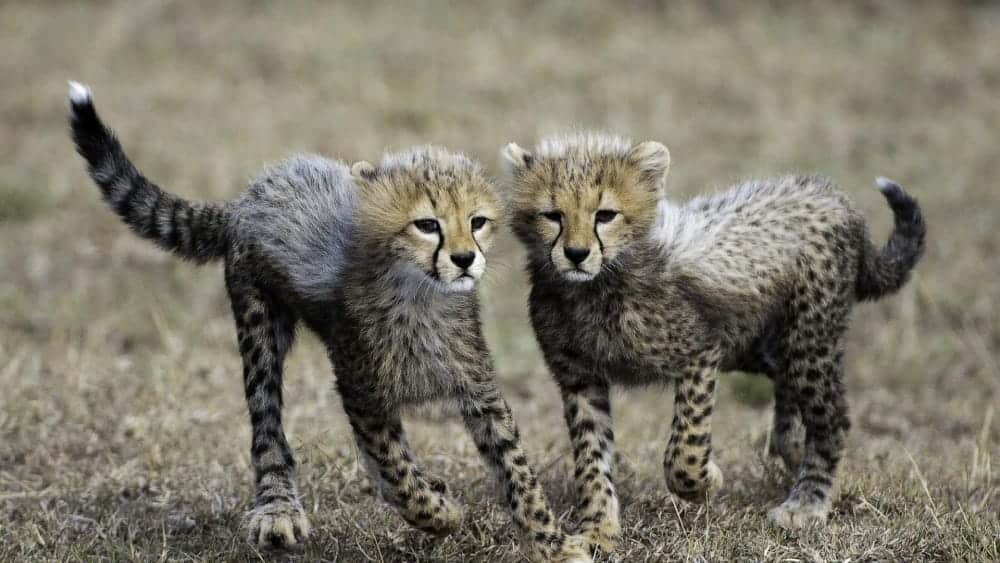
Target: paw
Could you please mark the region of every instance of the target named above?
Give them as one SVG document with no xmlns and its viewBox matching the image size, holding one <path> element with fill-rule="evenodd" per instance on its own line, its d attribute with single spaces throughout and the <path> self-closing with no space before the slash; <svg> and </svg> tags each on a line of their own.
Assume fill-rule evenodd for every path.
<svg viewBox="0 0 1000 563">
<path fill-rule="evenodd" d="M 436 535 L 446 535 L 459 528 L 464 519 L 464 511 L 462 507 L 445 495 L 434 495 L 424 502 L 408 508 L 410 515 L 406 519 L 410 524 L 424 532 Z"/>
<path fill-rule="evenodd" d="M 723 474 L 714 461 L 709 460 L 706 466 L 700 471 L 697 479 L 690 477 L 688 472 L 682 469 L 665 469 L 667 488 L 676 496 L 688 502 L 700 504 L 705 502 L 716 492 L 721 488 L 724 482 Z"/>
<path fill-rule="evenodd" d="M 542 533 L 536 534 L 533 540 L 526 547 L 526 555 L 531 562 L 538 563 L 592 563 L 591 553 L 588 540 L 582 536 L 557 533 Z"/>
<path fill-rule="evenodd" d="M 296 498 L 292 500 L 276 500 L 270 503 L 256 507 L 247 513 L 245 519 L 249 542 L 255 545 L 260 549 L 271 548 L 285 548 L 294 546 L 305 540 L 309 535 L 310 527 L 301 504 Z"/>
<path fill-rule="evenodd" d="M 826 524 L 829 508 L 825 502 L 811 502 L 807 503 L 797 500 L 789 499 L 777 507 L 771 509 L 768 513 L 768 518 L 771 523 L 779 527 L 787 529 L 799 529 L 814 525 L 821 525 Z"/>
</svg>

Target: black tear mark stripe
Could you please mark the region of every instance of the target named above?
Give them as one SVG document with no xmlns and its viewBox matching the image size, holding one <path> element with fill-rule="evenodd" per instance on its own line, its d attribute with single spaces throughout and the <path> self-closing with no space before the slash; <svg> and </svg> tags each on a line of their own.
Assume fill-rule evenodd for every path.
<svg viewBox="0 0 1000 563">
<path fill-rule="evenodd" d="M 551 255 L 563 232 L 563 227 L 562 220 L 559 221 L 559 230 L 556 237 L 550 246 L 550 250 L 549 254 Z"/>
<path fill-rule="evenodd" d="M 593 231 L 596 239 L 599 245 L 600 251 L 603 257 L 605 249 L 603 242 L 598 232 L 598 224 L 596 220 L 596 215 L 595 213 Z M 603 200 L 603 189 L 599 192 L 598 205 L 599 209 Z"/>
<path fill-rule="evenodd" d="M 438 236 L 439 240 L 436 248 L 433 255 L 432 261 L 433 277 L 440 280 L 440 274 L 438 270 L 438 260 L 440 252 L 445 242 L 445 238 L 443 230 L 439 226 L 438 232 Z"/>
<path fill-rule="evenodd" d="M 599 245 L 600 252 L 603 258 L 605 248 L 602 240 L 598 232 L 598 225 L 595 219 L 593 231 L 596 239 Z"/>
<path fill-rule="evenodd" d="M 563 233 L 563 216 L 560 212 L 560 221 L 558 221 L 559 229 L 557 235 L 550 245 L 549 252 L 550 258 L 553 251 L 560 238 Z M 555 205 L 554 196 L 549 206 L 554 207 Z M 548 221 L 547 217 L 542 219 Z"/>
<path fill-rule="evenodd" d="M 437 222 L 439 226 L 437 232 L 439 240 L 438 239 L 438 244 L 433 254 L 432 261 L 432 270 L 434 279 L 440 280 L 440 274 L 438 268 L 438 260 L 440 252 L 445 242 L 444 231 L 441 225 L 440 221 Z M 429 188 L 426 185 L 424 188 L 425 194 L 434 209 L 436 216 L 438 208 L 436 201 Z"/>
<path fill-rule="evenodd" d="M 480 245 L 475 232 L 471 232 L 471 239 L 472 237 L 474 243 L 480 254 L 484 256 L 485 259 L 485 253 Z"/>
</svg>

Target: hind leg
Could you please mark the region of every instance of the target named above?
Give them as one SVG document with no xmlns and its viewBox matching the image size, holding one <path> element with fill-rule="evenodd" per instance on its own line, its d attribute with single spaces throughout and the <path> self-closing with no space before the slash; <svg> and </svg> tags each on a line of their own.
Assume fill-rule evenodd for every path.
<svg viewBox="0 0 1000 563">
<path fill-rule="evenodd" d="M 806 431 L 802 421 L 795 389 L 788 385 L 786 379 L 780 376 L 786 367 L 776 361 L 776 345 L 773 332 L 768 331 L 765 336 L 753 344 L 749 352 L 730 367 L 751 373 L 760 373 L 771 379 L 774 387 L 775 401 L 771 437 L 769 447 L 769 455 L 781 458 L 789 471 L 796 471 L 804 455 Z"/>
<path fill-rule="evenodd" d="M 309 535 L 309 524 L 299 499 L 295 482 L 295 462 L 282 427 L 282 375 L 284 358 L 292 343 L 296 321 L 294 315 L 252 284 L 227 271 L 227 284 L 236 323 L 243 368 L 245 393 L 252 429 L 251 460 L 255 475 L 256 490 L 253 507 L 247 514 L 245 523 L 249 541 L 261 547 L 291 546 L 304 540 Z"/>
<path fill-rule="evenodd" d="M 787 470 L 793 472 L 797 470 L 800 465 L 805 453 L 806 429 L 803 423 L 796 396 L 796 389 L 790 387 L 785 380 L 781 379 L 774 382 L 775 398 L 775 404 L 769 455 L 778 456 L 782 459 Z"/>
<path fill-rule="evenodd" d="M 369 400 L 359 404 L 351 400 L 350 396 L 342 393 L 345 408 L 366 468 L 378 487 L 383 499 L 395 507 L 400 516 L 413 527 L 432 534 L 446 534 L 457 528 L 463 519 L 463 510 L 449 497 L 446 482 L 426 475 L 416 463 L 405 436 L 398 410 L 388 410 L 376 407 Z"/>
<path fill-rule="evenodd" d="M 842 339 L 846 326 L 847 308 L 841 300 L 814 294 L 809 298 L 810 304 L 797 304 L 796 308 L 801 314 L 790 324 L 784 348 L 788 368 L 779 377 L 780 385 L 794 394 L 805 430 L 805 445 L 803 457 L 797 468 L 795 482 L 786 500 L 768 513 L 770 520 L 781 527 L 798 528 L 814 523 L 825 523 L 830 508 L 832 491 L 837 466 L 841 458 L 849 425 L 842 361 Z"/>
</svg>

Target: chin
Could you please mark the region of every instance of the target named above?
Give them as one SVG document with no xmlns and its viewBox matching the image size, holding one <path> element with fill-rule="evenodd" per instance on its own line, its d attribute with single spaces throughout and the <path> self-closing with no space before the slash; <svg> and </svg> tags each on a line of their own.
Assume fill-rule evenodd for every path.
<svg viewBox="0 0 1000 563">
<path fill-rule="evenodd" d="M 471 291 L 476 287 L 476 280 L 470 277 L 460 277 L 460 278 L 447 282 L 438 281 L 438 285 L 444 293 L 463 293 Z"/>
<path fill-rule="evenodd" d="M 586 272 L 578 270 L 570 270 L 563 272 L 563 275 L 567 280 L 575 282 L 584 282 L 593 280 L 597 275 Z"/>
</svg>

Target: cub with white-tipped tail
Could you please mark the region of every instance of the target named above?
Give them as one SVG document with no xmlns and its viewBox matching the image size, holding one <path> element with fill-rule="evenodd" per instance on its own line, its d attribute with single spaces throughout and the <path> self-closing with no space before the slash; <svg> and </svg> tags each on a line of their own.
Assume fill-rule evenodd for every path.
<svg viewBox="0 0 1000 563">
<path fill-rule="evenodd" d="M 295 485 L 296 464 L 282 427 L 282 382 L 284 362 L 300 320 L 323 340 L 336 373 L 336 382 L 363 461 L 384 497 L 410 525 L 432 533 L 446 533 L 461 524 L 463 512 L 450 496 L 446 481 L 423 472 L 411 452 L 400 420 L 400 408 L 430 400 L 454 399 L 482 457 L 501 482 L 526 554 L 534 561 L 590 561 L 584 541 L 561 532 L 522 447 L 511 410 L 497 388 L 491 357 L 481 330 L 476 285 L 485 272 L 487 255 L 496 228 L 504 219 L 493 186 L 476 163 L 462 155 L 431 146 L 385 155 L 377 165 L 359 161 L 351 167 L 318 156 L 298 155 L 265 170 L 233 202 L 196 204 L 166 192 L 140 174 L 99 118 L 88 88 L 71 82 L 69 100 L 72 136 L 106 202 L 134 232 L 183 258 L 201 262 L 224 260 L 226 283 L 236 324 L 246 397 L 252 430 L 251 453 L 257 492 L 246 522 L 250 540 L 257 545 L 289 546 L 301 542 L 309 535 L 309 524 Z"/>
<path fill-rule="evenodd" d="M 923 252 L 926 229 L 917 202 L 896 185 L 884 179 L 877 181 L 895 216 L 895 228 L 887 244 L 879 250 L 870 241 L 865 219 L 828 179 L 802 175 L 744 183 L 723 192 L 682 203 L 668 201 L 665 182 L 671 159 L 665 146 L 656 142 L 637 143 L 604 134 L 575 134 L 543 139 L 532 152 L 510 143 L 501 153 L 510 184 L 514 230 L 527 249 L 531 282 L 530 309 L 532 322 L 548 365 L 561 390 L 574 453 L 581 531 L 593 544 L 612 549 L 620 531 L 618 503 L 610 472 L 613 433 L 609 387 L 667 382 L 675 383 L 674 419 L 662 466 L 669 489 L 682 498 L 700 503 L 723 483 L 722 473 L 713 460 L 711 424 L 718 371 L 735 370 L 763 373 L 774 379 L 776 401 L 771 448 L 796 476 L 786 502 L 770 511 L 771 520 L 782 526 L 797 527 L 827 520 L 835 473 L 849 426 L 843 376 L 843 339 L 853 304 L 898 291 Z"/>
</svg>

